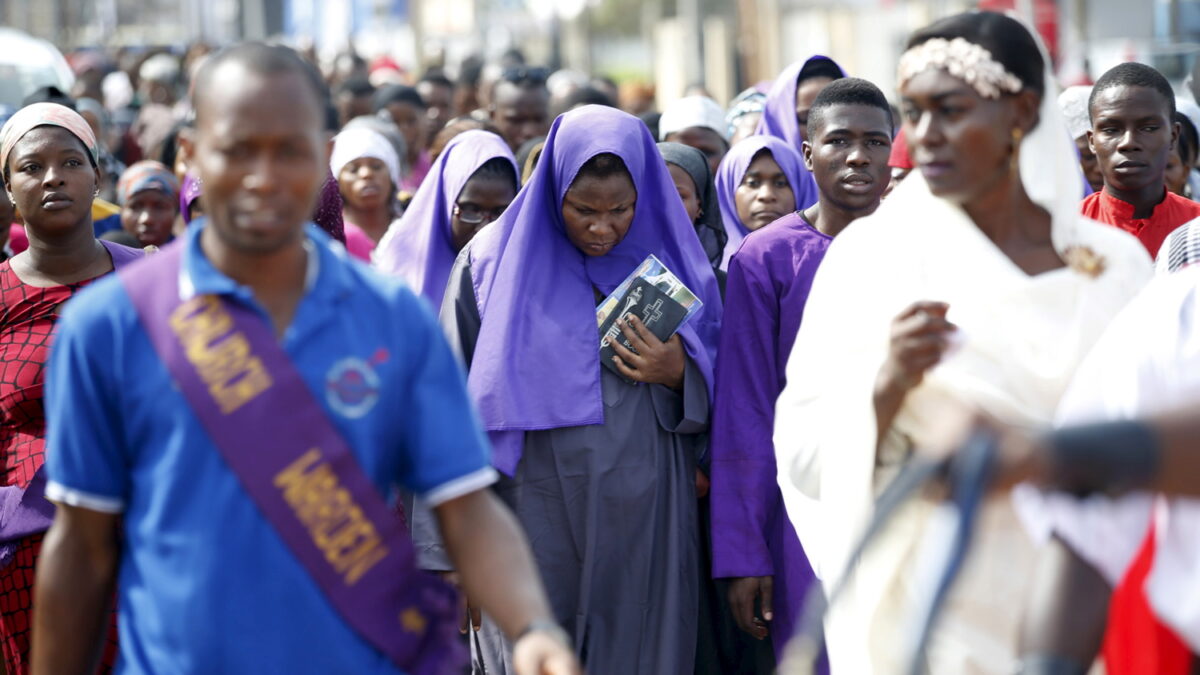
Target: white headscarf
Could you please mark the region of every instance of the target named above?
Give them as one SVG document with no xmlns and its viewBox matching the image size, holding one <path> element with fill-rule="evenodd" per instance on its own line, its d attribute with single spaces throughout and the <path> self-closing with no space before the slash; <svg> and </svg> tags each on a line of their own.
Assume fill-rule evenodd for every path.
<svg viewBox="0 0 1200 675">
<path fill-rule="evenodd" d="M 663 112 L 659 122 L 659 140 L 665 141 L 668 135 L 693 127 L 709 128 L 723 138 L 727 129 L 724 111 L 714 100 L 706 96 L 689 96 L 677 100 L 668 105 Z"/>
<path fill-rule="evenodd" d="M 355 160 L 366 157 L 378 159 L 386 165 L 394 187 L 398 189 L 400 185 L 400 162 L 393 147 L 386 138 L 377 132 L 367 128 L 359 127 L 345 130 L 334 138 L 334 147 L 330 161 L 330 167 L 335 180 L 346 165 Z"/>
<path fill-rule="evenodd" d="M 1058 104 L 1072 139 L 1076 139 L 1084 135 L 1091 127 L 1088 105 L 1088 100 L 1092 90 L 1091 86 L 1076 85 L 1064 89 L 1058 98 Z"/>
</svg>

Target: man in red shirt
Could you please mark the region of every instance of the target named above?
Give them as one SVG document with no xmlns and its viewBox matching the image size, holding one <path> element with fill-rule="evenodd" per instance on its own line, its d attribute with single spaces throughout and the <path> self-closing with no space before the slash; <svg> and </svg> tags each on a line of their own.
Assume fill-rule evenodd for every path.
<svg viewBox="0 0 1200 675">
<path fill-rule="evenodd" d="M 1087 197 L 1080 207 L 1084 216 L 1118 227 L 1137 237 L 1151 254 L 1155 256 L 1167 235 L 1176 228 L 1200 216 L 1200 204 L 1168 192 L 1165 187 L 1164 173 L 1169 156 L 1179 136 L 1179 125 L 1173 121 L 1175 107 L 1174 94 L 1167 80 L 1154 68 L 1140 63 L 1123 63 L 1109 70 L 1096 83 L 1088 101 L 1092 129 L 1087 132 L 1089 145 L 1096 155 L 1104 180 L 1104 189 Z"/>
</svg>

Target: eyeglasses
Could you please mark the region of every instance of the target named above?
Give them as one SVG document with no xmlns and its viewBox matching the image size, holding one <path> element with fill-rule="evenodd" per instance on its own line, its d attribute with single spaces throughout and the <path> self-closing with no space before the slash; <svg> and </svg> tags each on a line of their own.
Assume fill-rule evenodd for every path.
<svg viewBox="0 0 1200 675">
<path fill-rule="evenodd" d="M 545 84 L 550 74 L 550 69 L 543 67 L 518 66 L 507 68 L 501 73 L 501 80 L 512 83 L 520 83 Z"/>
<path fill-rule="evenodd" d="M 492 209 L 482 209 L 473 204 L 467 204 L 463 205 L 455 204 L 453 210 L 453 215 L 465 224 L 475 225 L 493 222 L 501 216 L 507 207 L 500 207 Z"/>
</svg>

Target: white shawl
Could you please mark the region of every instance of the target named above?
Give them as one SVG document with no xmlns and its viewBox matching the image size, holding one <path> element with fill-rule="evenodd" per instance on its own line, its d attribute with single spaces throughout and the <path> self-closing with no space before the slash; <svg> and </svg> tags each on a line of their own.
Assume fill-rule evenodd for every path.
<svg viewBox="0 0 1200 675">
<path fill-rule="evenodd" d="M 1050 76 L 1038 124 L 1021 145 L 1021 173 L 1027 193 L 1052 215 L 1054 244 L 1060 252 L 1083 246 L 1104 262 L 1103 272 L 1094 278 L 1068 267 L 1030 277 L 1002 253 L 958 206 L 933 196 L 917 170 L 871 216 L 855 222 L 833 242 L 816 276 L 803 323 L 787 367 L 787 385 L 778 402 L 775 441 L 780 484 L 788 514 L 813 565 L 829 590 L 837 580 L 848 554 L 872 513 L 872 500 L 892 472 L 875 466 L 876 437 L 872 387 L 887 353 L 891 319 L 915 300 L 948 302 L 948 319 L 960 327 L 960 345 L 907 396 L 880 456 L 901 462 L 900 435 L 919 445 L 936 425 L 941 401 L 949 399 L 972 404 L 1007 422 L 1034 427 L 1049 425 L 1074 370 L 1109 321 L 1151 276 L 1151 261 L 1135 239 L 1120 231 L 1077 215 L 1082 183 L 1075 152 L 1058 110 Z M 1032 546 L 1007 502 L 991 504 L 983 512 L 974 547 L 932 637 L 929 651 L 932 673 L 1009 672 L 1015 662 L 1017 617 L 1032 563 Z M 913 554 L 931 507 L 918 503 L 899 515 L 867 554 L 827 624 L 831 661 L 836 673 L 891 673 L 903 667 L 915 596 Z"/>
</svg>

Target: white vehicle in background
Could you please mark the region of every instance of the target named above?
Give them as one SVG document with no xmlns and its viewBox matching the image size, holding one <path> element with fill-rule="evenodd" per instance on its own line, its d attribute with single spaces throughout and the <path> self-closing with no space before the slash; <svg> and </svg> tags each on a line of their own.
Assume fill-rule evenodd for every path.
<svg viewBox="0 0 1200 675">
<path fill-rule="evenodd" d="M 74 81 L 73 72 L 60 51 L 52 44 L 15 29 L 0 27 L 0 114 L 10 114 L 20 107 L 23 99 L 38 88 L 52 85 L 69 94 Z"/>
</svg>

